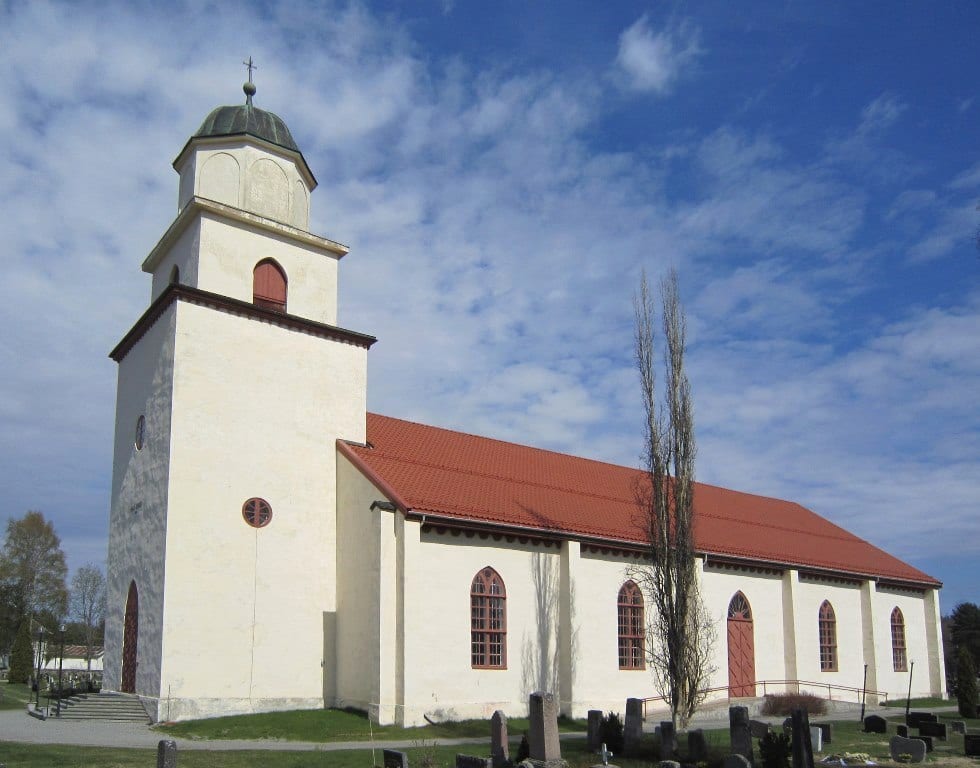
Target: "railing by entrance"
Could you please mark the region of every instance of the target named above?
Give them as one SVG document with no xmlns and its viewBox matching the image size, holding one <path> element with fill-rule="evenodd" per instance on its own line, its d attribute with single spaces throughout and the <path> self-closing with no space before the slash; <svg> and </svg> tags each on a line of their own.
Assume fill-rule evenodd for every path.
<svg viewBox="0 0 980 768">
<path fill-rule="evenodd" d="M 871 697 L 887 701 L 888 696 L 887 692 L 830 683 L 798 680 L 759 680 L 750 684 L 756 687 L 756 696 L 764 696 L 770 693 L 813 693 L 820 696 L 826 690 L 826 698 L 831 701 L 851 701 L 861 703 L 863 693 L 866 702 Z M 730 686 L 719 686 L 699 691 L 712 699 L 712 694 L 723 693 L 728 700 L 733 700 Z M 664 702 L 664 696 L 655 696 L 642 699 L 644 720 L 648 711 L 659 702 Z"/>
</svg>

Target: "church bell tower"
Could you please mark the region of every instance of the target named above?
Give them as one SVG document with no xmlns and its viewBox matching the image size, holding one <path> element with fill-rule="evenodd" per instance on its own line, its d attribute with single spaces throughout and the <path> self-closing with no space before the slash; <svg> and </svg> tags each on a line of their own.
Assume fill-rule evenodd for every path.
<svg viewBox="0 0 980 768">
<path fill-rule="evenodd" d="M 108 563 L 105 689 L 139 694 L 159 720 L 323 705 L 333 698 L 333 632 L 336 603 L 336 440 L 365 440 L 367 351 L 375 339 L 337 326 L 337 270 L 347 247 L 309 232 L 310 196 L 317 182 L 283 120 L 253 105 L 256 90 L 249 77 L 244 104 L 213 109 L 173 162 L 180 177 L 176 218 L 141 265 L 152 277 L 150 305 L 110 355 L 119 364 Z"/>
</svg>

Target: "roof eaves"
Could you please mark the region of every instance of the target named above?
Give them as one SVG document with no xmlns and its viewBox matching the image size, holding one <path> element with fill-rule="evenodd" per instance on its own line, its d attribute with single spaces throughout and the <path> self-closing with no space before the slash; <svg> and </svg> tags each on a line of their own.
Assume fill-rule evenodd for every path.
<svg viewBox="0 0 980 768">
<path fill-rule="evenodd" d="M 410 507 L 403 497 L 368 464 L 353 448 L 345 439 L 337 439 L 336 444 L 339 451 L 383 494 L 398 507 L 403 514 L 410 511 Z"/>
</svg>

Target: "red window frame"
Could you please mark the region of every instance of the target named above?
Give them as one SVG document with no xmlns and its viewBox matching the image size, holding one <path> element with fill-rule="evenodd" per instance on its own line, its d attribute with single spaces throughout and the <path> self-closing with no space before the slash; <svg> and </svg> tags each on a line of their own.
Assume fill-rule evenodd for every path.
<svg viewBox="0 0 980 768">
<path fill-rule="evenodd" d="M 476 669 L 506 669 L 506 592 L 503 580 L 493 568 L 488 566 L 478 571 L 471 584 L 471 666 Z"/>
<path fill-rule="evenodd" d="M 253 497 L 245 501 L 242 508 L 243 518 L 248 525 L 255 528 L 261 528 L 267 526 L 271 520 L 272 516 L 271 505 L 264 499 Z"/>
<path fill-rule="evenodd" d="M 287 281 L 285 273 L 279 265 L 272 259 L 265 259 L 257 264 L 253 272 L 253 304 L 279 312 L 286 313 L 287 289 Z"/>
<path fill-rule="evenodd" d="M 893 670 L 897 672 L 904 672 L 908 670 L 907 661 L 907 649 L 906 645 L 904 617 L 902 611 L 896 605 L 891 614 L 891 628 L 893 663 Z"/>
<path fill-rule="evenodd" d="M 825 600 L 820 606 L 818 623 L 819 627 L 819 646 L 821 671 L 828 672 L 838 672 L 838 662 L 836 628 L 836 618 L 834 610 L 830 602 Z"/>
<path fill-rule="evenodd" d="M 645 632 L 644 605 L 641 590 L 631 579 L 625 583 L 619 591 L 617 600 L 618 628 L 618 646 L 619 668 L 623 670 L 645 670 Z"/>
</svg>

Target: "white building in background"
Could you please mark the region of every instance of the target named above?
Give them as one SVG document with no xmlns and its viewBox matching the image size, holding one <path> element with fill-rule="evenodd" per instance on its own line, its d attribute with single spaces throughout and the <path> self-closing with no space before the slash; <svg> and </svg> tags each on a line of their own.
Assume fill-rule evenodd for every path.
<svg viewBox="0 0 980 768">
<path fill-rule="evenodd" d="M 281 118 L 251 105 L 254 88 L 246 85 L 246 104 L 215 109 L 173 163 L 180 176 L 177 217 L 142 265 L 153 278 L 149 307 L 111 353 L 119 368 L 110 531 L 104 689 L 138 693 L 159 720 L 333 705 L 366 708 L 380 723 L 422 724 L 424 717 L 482 717 L 497 709 L 522 715 L 531 690 L 554 690 L 565 713 L 582 717 L 589 708 L 622 710 L 625 698 L 655 695 L 644 657 L 643 599 L 626 574 L 643 550 L 633 499 L 635 470 L 366 413 L 367 353 L 375 338 L 337 326 L 337 271 L 347 247 L 309 232 L 309 203 L 316 181 Z M 939 582 L 796 504 L 699 484 L 696 493 L 696 531 L 702 591 L 718 629 L 713 685 L 739 698 L 798 686 L 826 694 L 827 686 L 861 688 L 866 664 L 868 688 L 895 696 L 906 692 L 913 660 L 912 695 L 945 694 L 940 629 Z"/>
</svg>

